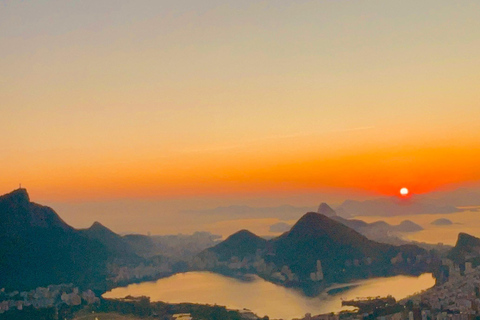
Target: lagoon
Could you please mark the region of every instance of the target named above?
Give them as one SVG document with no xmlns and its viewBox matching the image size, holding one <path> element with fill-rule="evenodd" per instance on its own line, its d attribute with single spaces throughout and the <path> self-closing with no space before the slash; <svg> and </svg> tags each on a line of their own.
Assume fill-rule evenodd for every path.
<svg viewBox="0 0 480 320">
<path fill-rule="evenodd" d="M 247 308 L 260 316 L 267 315 L 271 318 L 291 319 L 297 317 L 303 317 L 306 313 L 317 314 L 332 312 L 338 312 L 342 310 L 341 301 L 362 297 L 391 295 L 398 300 L 431 287 L 436 283 L 431 273 L 423 274 L 417 277 L 403 276 L 397 276 L 385 278 L 377 278 L 346 284 L 349 288 L 334 295 L 329 295 L 325 292 L 316 297 L 307 297 L 301 291 L 268 282 L 255 275 L 249 276 L 247 281 L 225 276 L 210 272 L 188 272 L 173 275 L 169 277 L 150 282 L 145 282 L 116 288 L 104 294 L 103 298 L 123 298 L 128 295 L 137 296 L 149 296 L 152 301 L 162 301 L 172 303 L 178 303 L 182 302 L 223 305 L 230 309 L 240 309 Z M 338 287 L 333 286 L 325 291 Z"/>
</svg>

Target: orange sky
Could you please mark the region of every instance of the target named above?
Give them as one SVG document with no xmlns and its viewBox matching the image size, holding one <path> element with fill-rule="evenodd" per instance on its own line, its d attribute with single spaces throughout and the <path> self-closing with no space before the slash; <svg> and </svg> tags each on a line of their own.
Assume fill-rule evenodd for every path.
<svg viewBox="0 0 480 320">
<path fill-rule="evenodd" d="M 121 1 L 110 3 L 53 1 L 48 3 L 6 2 L 0 11 L 0 125 L 2 132 L 0 139 L 0 189 L 4 194 L 22 183 L 38 201 L 83 201 L 123 198 L 173 199 L 194 197 L 227 198 L 275 197 L 282 199 L 288 195 L 299 194 L 351 192 L 369 196 L 397 194 L 404 185 L 415 193 L 480 181 L 480 92 L 477 87 L 480 82 L 480 7 L 477 1 L 452 2 L 447 0 L 386 2 L 302 1 L 206 1 L 192 1 L 170 1 Z"/>
<path fill-rule="evenodd" d="M 36 164 L 27 158 L 20 174 L 28 178 L 21 181 L 38 197 L 53 200 L 68 200 L 122 198 L 128 197 L 165 199 L 183 197 L 242 195 L 252 196 L 265 194 L 283 196 L 290 193 L 332 192 L 342 188 L 362 190 L 380 195 L 396 195 L 401 187 L 406 186 L 414 193 L 425 193 L 448 185 L 480 181 L 480 171 L 478 164 L 480 149 L 476 144 L 455 145 L 444 143 L 437 145 L 403 145 L 381 148 L 356 146 L 329 153 L 319 140 L 319 148 L 308 148 L 302 145 L 303 137 L 284 141 L 264 141 L 255 146 L 232 148 L 221 150 L 191 152 L 171 155 L 169 159 L 158 157 L 133 158 L 128 161 L 103 156 L 99 161 L 87 162 L 76 159 L 62 163 L 37 160 Z M 15 182 L 15 168 L 3 177 Z M 275 145 L 281 142 L 282 146 Z M 8 186 L 4 185 L 5 192 Z"/>
</svg>

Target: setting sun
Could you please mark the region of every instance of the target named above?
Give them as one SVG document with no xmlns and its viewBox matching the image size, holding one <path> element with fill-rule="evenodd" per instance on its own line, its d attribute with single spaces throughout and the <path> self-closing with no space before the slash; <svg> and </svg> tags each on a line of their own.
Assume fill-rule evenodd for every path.
<svg viewBox="0 0 480 320">
<path fill-rule="evenodd" d="M 409 194 L 409 190 L 408 189 L 404 187 L 405 188 L 401 188 L 400 190 L 400 194 L 403 196 L 405 196 Z"/>
</svg>

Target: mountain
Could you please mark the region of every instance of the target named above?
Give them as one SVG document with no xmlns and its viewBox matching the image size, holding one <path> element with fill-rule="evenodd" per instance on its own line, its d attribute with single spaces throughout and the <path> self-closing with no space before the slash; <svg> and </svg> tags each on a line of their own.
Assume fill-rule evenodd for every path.
<svg viewBox="0 0 480 320">
<path fill-rule="evenodd" d="M 402 232 L 415 232 L 419 231 L 424 230 L 424 228 L 417 224 L 409 220 L 403 220 L 399 225 L 395 226 L 394 227 L 395 231 Z"/>
<path fill-rule="evenodd" d="M 386 235 L 390 234 L 391 235 L 398 232 L 406 233 L 407 232 L 417 232 L 425 229 L 417 224 L 409 220 L 403 220 L 400 224 L 396 225 L 391 225 L 384 221 L 378 221 L 370 223 L 367 223 L 361 220 L 355 219 L 346 219 L 339 216 L 335 216 L 331 218 L 351 228 L 368 237 L 368 235 L 376 233 L 383 233 Z"/>
<path fill-rule="evenodd" d="M 2 196 L 0 196 L 0 219 L 2 222 L 0 225 L 0 231 L 2 235 L 23 235 L 29 228 L 48 229 L 55 229 L 62 230 L 66 232 L 74 230 L 73 228 L 66 224 L 51 208 L 43 206 L 30 202 L 29 196 L 26 189 L 17 189 L 10 193 Z"/>
<path fill-rule="evenodd" d="M 132 248 L 136 254 L 142 257 L 146 257 L 147 258 L 158 254 L 156 251 L 156 245 L 151 237 L 146 235 L 134 234 L 128 234 L 123 236 L 124 241 L 126 241 L 130 248 Z"/>
<path fill-rule="evenodd" d="M 337 213 L 343 217 L 347 218 L 355 216 L 394 216 L 403 215 L 444 213 L 452 213 L 461 210 L 451 205 L 437 205 L 424 199 L 413 197 L 409 199 L 399 199 L 396 197 L 390 197 L 364 201 L 348 200 L 344 201 L 340 206 L 336 208 Z"/>
<path fill-rule="evenodd" d="M 247 230 L 241 230 L 227 238 L 226 240 L 207 250 L 215 253 L 219 258 L 220 260 L 224 260 L 228 259 L 233 256 L 242 259 L 247 256 L 252 256 L 256 254 L 258 250 L 264 250 L 267 242 L 268 241 L 260 237 Z"/>
<path fill-rule="evenodd" d="M 321 203 L 318 208 L 317 213 L 324 215 L 328 217 L 333 217 L 337 215 L 335 211 L 327 204 L 325 203 Z"/>
<path fill-rule="evenodd" d="M 111 257 L 114 257 L 115 260 L 122 260 L 132 262 L 140 262 L 140 260 L 136 254 L 135 251 L 125 239 L 112 231 L 98 222 L 94 222 L 91 227 L 87 229 L 82 229 L 78 231 L 89 239 L 100 242 L 104 246 Z"/>
<path fill-rule="evenodd" d="M 451 191 L 443 191 L 433 192 L 426 195 L 422 197 L 422 201 L 439 205 L 460 207 L 473 206 L 480 206 L 480 190 L 478 189 L 461 188 Z"/>
<path fill-rule="evenodd" d="M 192 234 L 158 235 L 153 236 L 139 235 L 126 235 L 122 237 L 134 250 L 139 255 L 143 257 L 148 258 L 161 255 L 161 256 L 181 260 L 188 260 L 202 251 L 219 243 L 221 236 L 212 234 L 208 232 L 196 232 Z"/>
<path fill-rule="evenodd" d="M 332 219 L 341 223 L 361 233 L 364 229 L 368 228 L 372 225 L 370 224 L 365 222 L 365 221 L 357 219 L 346 219 L 340 216 L 333 216 Z M 390 225 L 385 222 L 381 221 L 372 223 L 378 228 L 389 227 Z"/>
<path fill-rule="evenodd" d="M 382 254 L 387 253 L 390 248 L 388 245 L 377 243 L 369 240 L 354 230 L 321 214 L 311 212 L 306 214 L 294 225 L 290 231 L 277 238 L 272 241 L 272 247 L 267 260 L 273 262 L 279 266 L 288 266 L 292 272 L 296 274 L 301 278 L 307 278 L 311 272 L 315 272 L 315 268 L 318 259 L 321 261 L 325 277 L 337 281 L 336 272 L 345 268 L 346 261 L 349 260 L 353 263 L 354 260 L 363 261 L 369 257 L 374 258 Z"/>
<path fill-rule="evenodd" d="M 470 261 L 474 262 L 474 265 L 480 265 L 480 239 L 465 233 L 459 233 L 457 241 L 455 247 L 451 249 L 449 253 L 448 252 L 448 257 L 457 263 L 462 263 L 466 261 Z"/>
<path fill-rule="evenodd" d="M 106 262 L 108 258 L 108 251 L 100 242 L 91 240 L 82 233 L 68 225 L 50 208 L 31 202 L 26 189 L 19 189 L 0 197 L 0 287 L 12 288 L 16 290 L 27 289 L 54 284 L 62 283 L 91 284 L 106 278 Z"/>
<path fill-rule="evenodd" d="M 420 259 L 427 254 L 425 250 L 413 245 L 396 246 L 380 243 L 370 240 L 353 229 L 325 215 L 314 212 L 309 212 L 300 218 L 291 229 L 280 236 L 267 241 L 246 230 L 238 232 L 216 246 L 205 251 L 217 257 L 216 267 L 234 268 L 238 272 L 242 267 L 247 272 L 254 272 L 270 280 L 284 282 L 296 283 L 302 286 L 320 282 L 325 283 L 342 282 L 374 276 L 384 276 L 401 273 L 413 273 L 422 271 L 425 266 Z M 242 260 L 242 266 L 231 262 Z M 203 258 L 212 256 L 203 253 Z M 207 265 L 203 259 L 202 265 Z"/>
<path fill-rule="evenodd" d="M 441 219 L 437 219 L 431 222 L 432 225 L 440 226 L 451 225 L 454 223 L 450 220 L 445 218 L 439 218 Z"/>
<path fill-rule="evenodd" d="M 333 210 L 327 203 L 322 203 L 317 212 L 321 214 L 321 212 L 327 213 L 328 215 L 324 214 L 332 219 L 345 225 L 351 228 L 372 240 L 376 240 L 382 242 L 389 240 L 399 232 L 415 232 L 423 230 L 423 228 L 409 220 L 404 220 L 398 225 L 391 225 L 383 221 L 378 221 L 370 223 L 357 219 L 347 219 L 337 215 L 335 210 Z"/>
</svg>

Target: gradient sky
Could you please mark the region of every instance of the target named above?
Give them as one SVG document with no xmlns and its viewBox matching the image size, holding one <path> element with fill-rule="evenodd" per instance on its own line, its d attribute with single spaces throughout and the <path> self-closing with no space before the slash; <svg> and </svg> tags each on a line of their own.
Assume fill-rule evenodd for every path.
<svg viewBox="0 0 480 320">
<path fill-rule="evenodd" d="M 108 201 L 119 198 L 164 200 L 200 198 L 225 199 L 269 198 L 288 199 L 306 194 L 324 194 L 392 195 L 405 185 L 416 193 L 480 181 L 480 2 L 441 0 L 411 1 L 250 1 L 246 0 L 102 1 L 0 1 L 0 190 L 5 193 L 23 183 L 37 202 L 88 201 Z"/>
</svg>

